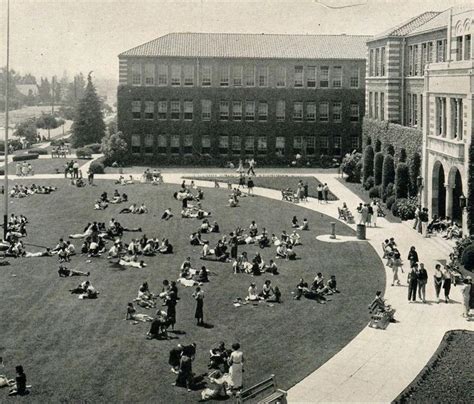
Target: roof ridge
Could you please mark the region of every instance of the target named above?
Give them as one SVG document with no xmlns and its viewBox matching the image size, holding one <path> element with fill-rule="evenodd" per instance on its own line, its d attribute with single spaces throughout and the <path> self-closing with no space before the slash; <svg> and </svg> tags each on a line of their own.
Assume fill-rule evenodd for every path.
<svg viewBox="0 0 474 404">
<path fill-rule="evenodd" d="M 155 39 L 161 38 L 168 35 L 180 34 L 205 35 L 235 35 L 256 36 L 260 35 L 267 36 L 351 36 L 366 37 L 370 37 L 373 35 L 365 34 L 348 34 L 344 33 L 338 34 L 312 34 L 304 33 L 300 34 L 296 33 L 249 33 L 227 32 L 207 32 L 185 31 L 179 31 L 175 32 L 171 32 Z"/>
</svg>

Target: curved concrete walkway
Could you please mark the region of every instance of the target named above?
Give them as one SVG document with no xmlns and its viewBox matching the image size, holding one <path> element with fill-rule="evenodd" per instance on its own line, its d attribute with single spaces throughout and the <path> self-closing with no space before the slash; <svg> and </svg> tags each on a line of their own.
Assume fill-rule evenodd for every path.
<svg viewBox="0 0 474 404">
<path fill-rule="evenodd" d="M 445 332 L 454 329 L 466 329 L 474 331 L 474 321 L 469 322 L 462 317 L 461 294 L 459 288 L 453 287 L 451 293 L 452 304 L 435 303 L 432 276 L 435 264 L 440 260 L 445 260 L 450 252 L 448 247 L 431 238 L 424 238 L 405 224 L 391 223 L 381 217 L 377 219 L 377 228 L 367 228 L 367 242 L 371 244 L 382 259 L 381 244 L 385 238 L 394 237 L 405 259 L 410 246 L 415 244 L 421 261 L 424 262 L 429 274 L 427 289 L 427 304 L 417 303 L 408 304 L 406 287 L 391 287 L 391 270 L 385 266 L 387 279 L 385 297 L 397 311 L 396 318 L 399 322 L 391 325 L 384 331 L 366 327 L 347 345 L 327 362 L 289 390 L 287 399 L 291 403 L 337 402 L 390 402 L 400 394 L 403 390 L 421 371 L 437 348 Z M 301 206 L 329 215 L 337 220 L 337 207 L 345 202 L 354 210 L 361 200 L 351 191 L 338 181 L 335 174 L 318 174 L 314 175 L 321 181 L 327 183 L 339 200 L 328 204 L 320 204 L 312 198 Z M 254 191 L 255 195 L 281 200 L 281 191 L 256 187 Z M 180 184 L 182 180 L 179 173 L 163 174 L 165 182 Z M 212 182 L 195 180 L 196 185 L 204 187 L 214 187 Z M 97 179 L 117 179 L 118 175 L 113 174 L 97 175 Z M 53 179 L 63 177 L 60 175 L 36 175 L 35 178 Z M 297 176 L 314 176 L 306 173 Z M 133 175 L 138 180 L 140 174 Z M 345 290 L 343 284 L 340 289 Z M 255 181 L 258 185 L 258 176 Z"/>
</svg>

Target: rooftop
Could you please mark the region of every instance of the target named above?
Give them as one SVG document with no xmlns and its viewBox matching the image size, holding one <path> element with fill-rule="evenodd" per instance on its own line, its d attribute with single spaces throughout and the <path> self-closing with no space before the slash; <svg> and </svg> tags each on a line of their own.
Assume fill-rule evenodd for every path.
<svg viewBox="0 0 474 404">
<path fill-rule="evenodd" d="M 298 59 L 366 59 L 366 43 L 371 36 L 353 35 L 293 35 L 271 34 L 240 34 L 206 33 L 170 33 L 121 53 L 118 57 L 192 57 L 215 58 Z"/>
</svg>

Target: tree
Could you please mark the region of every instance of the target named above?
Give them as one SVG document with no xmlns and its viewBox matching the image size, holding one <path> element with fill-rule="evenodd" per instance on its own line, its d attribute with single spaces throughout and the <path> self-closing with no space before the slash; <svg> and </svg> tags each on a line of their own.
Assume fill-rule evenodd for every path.
<svg viewBox="0 0 474 404">
<path fill-rule="evenodd" d="M 407 154 L 405 148 L 402 148 L 400 151 L 399 162 L 406 162 L 407 160 Z"/>
<path fill-rule="evenodd" d="M 374 152 L 373 148 L 369 143 L 365 148 L 364 152 L 363 165 L 363 183 L 364 181 L 364 184 L 368 177 L 373 176 L 374 174 Z"/>
<path fill-rule="evenodd" d="M 342 162 L 342 169 L 343 173 L 347 174 L 348 177 L 346 179 L 347 182 L 360 182 L 361 172 L 362 154 L 354 151 L 350 154 L 346 154 Z"/>
<path fill-rule="evenodd" d="M 396 175 L 395 188 L 396 198 L 408 198 L 409 180 L 409 170 L 408 165 L 404 162 L 400 162 L 397 166 Z"/>
<path fill-rule="evenodd" d="M 409 168 L 410 182 L 410 187 L 409 192 L 410 196 L 414 197 L 417 196 L 418 192 L 418 178 L 420 174 L 421 164 L 421 158 L 420 154 L 416 152 L 417 153 L 414 153 L 410 160 Z"/>
<path fill-rule="evenodd" d="M 101 149 L 107 161 L 111 162 L 115 162 L 122 163 L 127 159 L 128 151 L 128 145 L 126 141 L 122 132 L 112 133 L 109 132 L 107 135 L 102 138 Z"/>
<path fill-rule="evenodd" d="M 382 171 L 384 159 L 384 154 L 380 151 L 375 154 L 374 161 L 374 182 L 375 186 L 381 185 L 382 183 Z"/>
<path fill-rule="evenodd" d="M 84 96 L 78 104 L 72 128 L 72 142 L 74 147 L 79 147 L 93 143 L 100 143 L 105 133 L 105 125 L 100 100 L 93 85 L 91 75 L 89 74 Z"/>
<path fill-rule="evenodd" d="M 38 137 L 36 123 L 34 119 L 30 119 L 28 120 L 18 124 L 13 134 L 13 135 L 19 137 L 24 138 L 29 142 L 34 144 L 37 140 L 37 135 Z"/>
<path fill-rule="evenodd" d="M 378 139 L 376 139 L 375 146 L 375 153 L 376 153 L 380 152 L 382 148 L 382 144 L 380 140 Z"/>
<path fill-rule="evenodd" d="M 394 145 L 388 144 L 386 148 L 386 152 L 387 154 L 392 156 L 392 158 L 395 154 L 395 150 L 393 146 Z"/>
<path fill-rule="evenodd" d="M 389 154 L 384 157 L 382 169 L 382 191 L 384 192 L 386 189 L 388 184 L 390 183 L 394 183 L 395 179 L 395 174 L 394 161 L 393 156 Z"/>
<path fill-rule="evenodd" d="M 49 104 L 51 101 L 51 86 L 49 82 L 48 78 L 41 78 L 40 84 L 38 87 L 38 96 L 41 102 L 45 104 Z"/>
</svg>

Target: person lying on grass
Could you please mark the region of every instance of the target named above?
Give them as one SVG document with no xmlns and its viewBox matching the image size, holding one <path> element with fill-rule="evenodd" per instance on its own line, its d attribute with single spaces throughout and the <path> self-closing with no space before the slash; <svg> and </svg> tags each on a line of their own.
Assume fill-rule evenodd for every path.
<svg viewBox="0 0 474 404">
<path fill-rule="evenodd" d="M 84 282 L 83 282 L 75 288 L 68 290 L 73 294 L 79 294 L 79 299 L 96 299 L 100 293 L 91 285 L 90 281 L 86 281 Z"/>
<path fill-rule="evenodd" d="M 224 262 L 229 262 L 229 254 L 227 251 L 227 247 L 220 239 L 216 246 L 213 250 L 209 248 L 209 243 L 207 240 L 203 246 L 200 259 L 206 260 Z"/>
<path fill-rule="evenodd" d="M 195 246 L 199 245 L 203 245 L 207 242 L 208 244 L 208 241 L 204 240 L 202 240 L 201 236 L 201 232 L 199 229 L 198 231 L 193 233 L 189 236 L 190 242 L 190 244 Z"/>
<path fill-rule="evenodd" d="M 99 199 L 94 203 L 94 210 L 104 210 L 108 207 L 108 203 L 103 201 Z"/>
<path fill-rule="evenodd" d="M 150 316 L 146 314 L 138 313 L 137 312 L 133 304 L 134 303 L 129 302 L 127 307 L 127 311 L 125 320 L 131 320 L 137 322 L 149 322 L 153 321 L 153 317 Z"/>
<path fill-rule="evenodd" d="M 134 256 L 123 256 L 123 257 L 119 259 L 118 263 L 120 266 L 127 267 L 127 266 L 135 268 L 143 268 L 147 266 L 147 264 L 142 260 L 139 261 L 136 255 Z"/>
<path fill-rule="evenodd" d="M 211 212 L 208 212 L 201 209 L 197 209 L 197 210 L 190 208 L 183 208 L 181 212 L 181 217 L 184 218 L 192 218 L 203 219 L 201 218 L 207 217 L 211 215 Z"/>
<path fill-rule="evenodd" d="M 27 258 L 46 257 L 50 257 L 53 255 L 50 248 L 46 248 L 46 250 L 45 251 L 33 253 L 34 252 L 25 252 L 25 253 L 24 257 Z"/>
<path fill-rule="evenodd" d="M 63 277 L 82 276 L 90 276 L 90 272 L 84 272 L 76 270 L 68 269 L 67 267 L 60 265 L 58 271 L 58 273 L 59 277 Z"/>
</svg>

